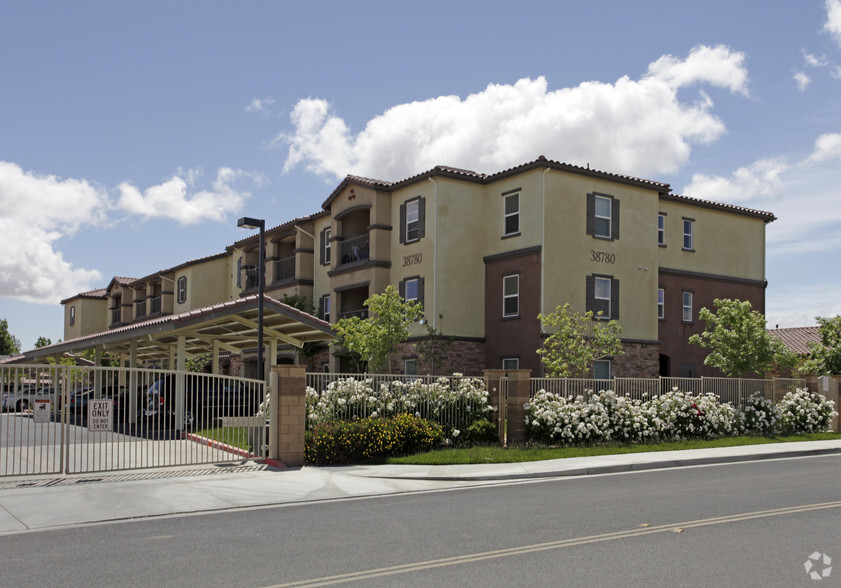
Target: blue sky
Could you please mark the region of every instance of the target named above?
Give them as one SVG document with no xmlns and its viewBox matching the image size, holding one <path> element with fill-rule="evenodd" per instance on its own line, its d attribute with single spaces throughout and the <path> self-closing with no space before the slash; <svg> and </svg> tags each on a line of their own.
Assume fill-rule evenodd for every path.
<svg viewBox="0 0 841 588">
<path fill-rule="evenodd" d="M 841 0 L 801 0 L 786 2 L 435 2 L 360 2 L 23 2 L 6 3 L 0 23 L 0 247 L 0 315 L 28 350 L 39 336 L 63 338 L 61 298 L 107 285 L 113 276 L 142 277 L 160 269 L 216 253 L 247 235 L 235 226 L 238 216 L 264 217 L 270 227 L 317 210 L 346 173 L 396 181 L 441 164 L 493 173 L 539 156 L 670 183 L 677 193 L 771 211 L 778 217 L 767 232 L 768 325 L 801 326 L 841 312 Z"/>
</svg>

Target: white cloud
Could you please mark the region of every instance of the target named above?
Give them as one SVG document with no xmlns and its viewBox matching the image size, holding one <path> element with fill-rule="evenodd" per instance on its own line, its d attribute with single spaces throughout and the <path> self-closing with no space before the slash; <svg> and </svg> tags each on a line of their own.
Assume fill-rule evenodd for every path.
<svg viewBox="0 0 841 588">
<path fill-rule="evenodd" d="M 788 169 L 788 165 L 783 158 L 758 160 L 749 166 L 740 168 L 733 172 L 730 178 L 700 174 L 693 175 L 692 182 L 682 190 L 687 196 L 728 203 L 741 203 L 762 198 L 766 198 L 779 194 L 783 187 L 780 175 Z"/>
<path fill-rule="evenodd" d="M 803 92 L 811 81 L 811 79 L 808 75 L 803 72 L 796 72 L 793 76 L 794 80 L 795 80 L 799 90 Z"/>
<path fill-rule="evenodd" d="M 815 148 L 813 152 L 810 156 L 807 161 L 817 163 L 836 160 L 841 161 L 841 133 L 827 133 L 818 137 L 815 144 Z"/>
<path fill-rule="evenodd" d="M 247 112 L 251 112 L 264 113 L 269 112 L 269 107 L 275 103 L 275 99 L 271 98 L 262 98 L 264 99 L 254 98 L 249 104 L 245 106 L 244 110 Z"/>
<path fill-rule="evenodd" d="M 494 84 L 463 99 L 457 96 L 443 96 L 395 106 L 370 120 L 356 135 L 326 101 L 318 98 L 301 99 L 290 113 L 293 133 L 279 135 L 274 142 L 289 145 L 284 172 L 302 164 L 310 172 L 336 179 L 351 174 L 398 180 L 439 164 L 493 172 L 544 155 L 550 158 L 607 170 L 642 175 L 674 172 L 687 161 L 693 143 L 711 143 L 725 132 L 724 124 L 711 113 L 713 101 L 701 91 L 694 102 L 680 101 L 677 90 L 702 82 L 747 95 L 747 76 L 743 54 L 724 47 L 695 47 L 685 60 L 666 55 L 650 65 L 646 74 L 636 81 L 624 76 L 612 84 L 592 81 L 569 88 L 549 90 L 546 78 L 522 79 L 512 85 Z"/>
<path fill-rule="evenodd" d="M 63 296 L 90 289 L 102 276 L 95 270 L 72 267 L 54 247 L 56 241 L 64 235 L 71 235 L 85 227 L 105 224 L 109 199 L 106 192 L 91 185 L 85 180 L 69 179 L 63 180 L 53 176 L 43 176 L 24 171 L 14 163 L 0 162 L 0 247 L 3 251 L 0 261 L 0 297 L 16 298 L 30 302 L 54 304 Z"/>
<path fill-rule="evenodd" d="M 196 173 L 191 170 L 185 174 L 187 180 L 177 175 L 165 182 L 148 188 L 142 192 L 134 186 L 124 182 L 118 186 L 120 196 L 117 204 L 122 210 L 147 218 L 168 218 L 185 225 L 195 224 L 206 220 L 221 221 L 229 214 L 240 210 L 243 200 L 251 194 L 235 190 L 231 185 L 238 177 L 251 175 L 245 172 L 228 168 L 219 168 L 212 190 L 204 190 L 188 196 L 188 187 L 196 182 Z"/>
<path fill-rule="evenodd" d="M 825 56 L 816 56 L 809 53 L 803 48 L 802 53 L 805 61 L 808 66 L 815 67 L 823 67 L 829 64 Z"/>
<path fill-rule="evenodd" d="M 824 25 L 824 30 L 828 31 L 835 39 L 838 44 L 841 45 L 841 0 L 826 0 L 827 19 Z"/>
</svg>

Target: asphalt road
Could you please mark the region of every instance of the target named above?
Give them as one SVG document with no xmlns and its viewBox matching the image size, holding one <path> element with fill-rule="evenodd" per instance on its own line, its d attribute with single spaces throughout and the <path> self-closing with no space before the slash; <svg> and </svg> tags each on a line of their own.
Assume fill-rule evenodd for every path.
<svg viewBox="0 0 841 588">
<path fill-rule="evenodd" d="M 215 586 L 326 585 L 334 583 L 369 586 L 841 586 L 841 455 L 571 478 L 494 484 L 483 487 L 334 501 L 87 526 L 0 536 L 0 581 L 1 585 L 170 586 Z M 837 568 L 819 582 L 810 578 L 804 566 L 812 553 L 827 554 Z M 812 571 L 824 571 L 823 556 L 812 564 Z"/>
</svg>

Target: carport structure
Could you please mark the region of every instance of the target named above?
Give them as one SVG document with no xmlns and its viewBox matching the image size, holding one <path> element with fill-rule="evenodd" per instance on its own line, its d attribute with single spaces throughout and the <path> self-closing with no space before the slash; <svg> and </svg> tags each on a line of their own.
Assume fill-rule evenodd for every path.
<svg viewBox="0 0 841 588">
<path fill-rule="evenodd" d="M 200 354 L 210 354 L 213 362 L 212 373 L 219 374 L 219 357 L 222 350 L 237 355 L 256 348 L 258 328 L 258 296 L 252 295 L 176 314 L 167 315 L 27 351 L 13 359 L 14 363 L 42 361 L 50 357 L 59 357 L 66 353 L 76 354 L 93 349 L 96 356 L 95 364 L 99 364 L 99 356 L 103 352 L 126 359 L 132 368 L 144 363 L 168 360 L 169 369 L 185 370 L 187 358 Z M 300 349 L 305 343 L 334 340 L 336 335 L 328 323 L 264 295 L 263 337 L 267 348 L 270 365 L 276 361 L 278 346 L 288 344 Z"/>
</svg>

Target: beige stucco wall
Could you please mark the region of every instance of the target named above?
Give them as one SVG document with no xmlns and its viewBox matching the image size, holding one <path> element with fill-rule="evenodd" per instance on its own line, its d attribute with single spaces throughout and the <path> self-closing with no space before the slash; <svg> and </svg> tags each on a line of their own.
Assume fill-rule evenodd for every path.
<svg viewBox="0 0 841 588">
<path fill-rule="evenodd" d="M 107 327 L 108 305 L 106 299 L 99 299 L 78 297 L 68 300 L 64 305 L 64 341 L 104 331 Z M 76 317 L 74 327 L 70 326 L 70 307 L 75 306 Z"/>
<path fill-rule="evenodd" d="M 175 314 L 217 303 L 228 299 L 227 278 L 230 273 L 229 264 L 231 257 L 225 256 L 211 260 L 191 265 L 176 271 L 173 275 L 174 282 L 171 286 L 175 293 L 173 308 Z M 177 299 L 177 289 L 178 279 L 185 275 L 187 279 L 187 291 L 186 302 L 180 304 Z"/>
<path fill-rule="evenodd" d="M 734 276 L 756 280 L 765 280 L 765 222 L 761 219 L 714 210 L 702 207 L 668 201 L 659 201 L 659 212 L 666 213 L 665 247 L 659 248 L 659 263 L 661 267 L 727 276 Z M 683 251 L 683 217 L 694 219 L 693 236 L 694 251 Z"/>
</svg>

